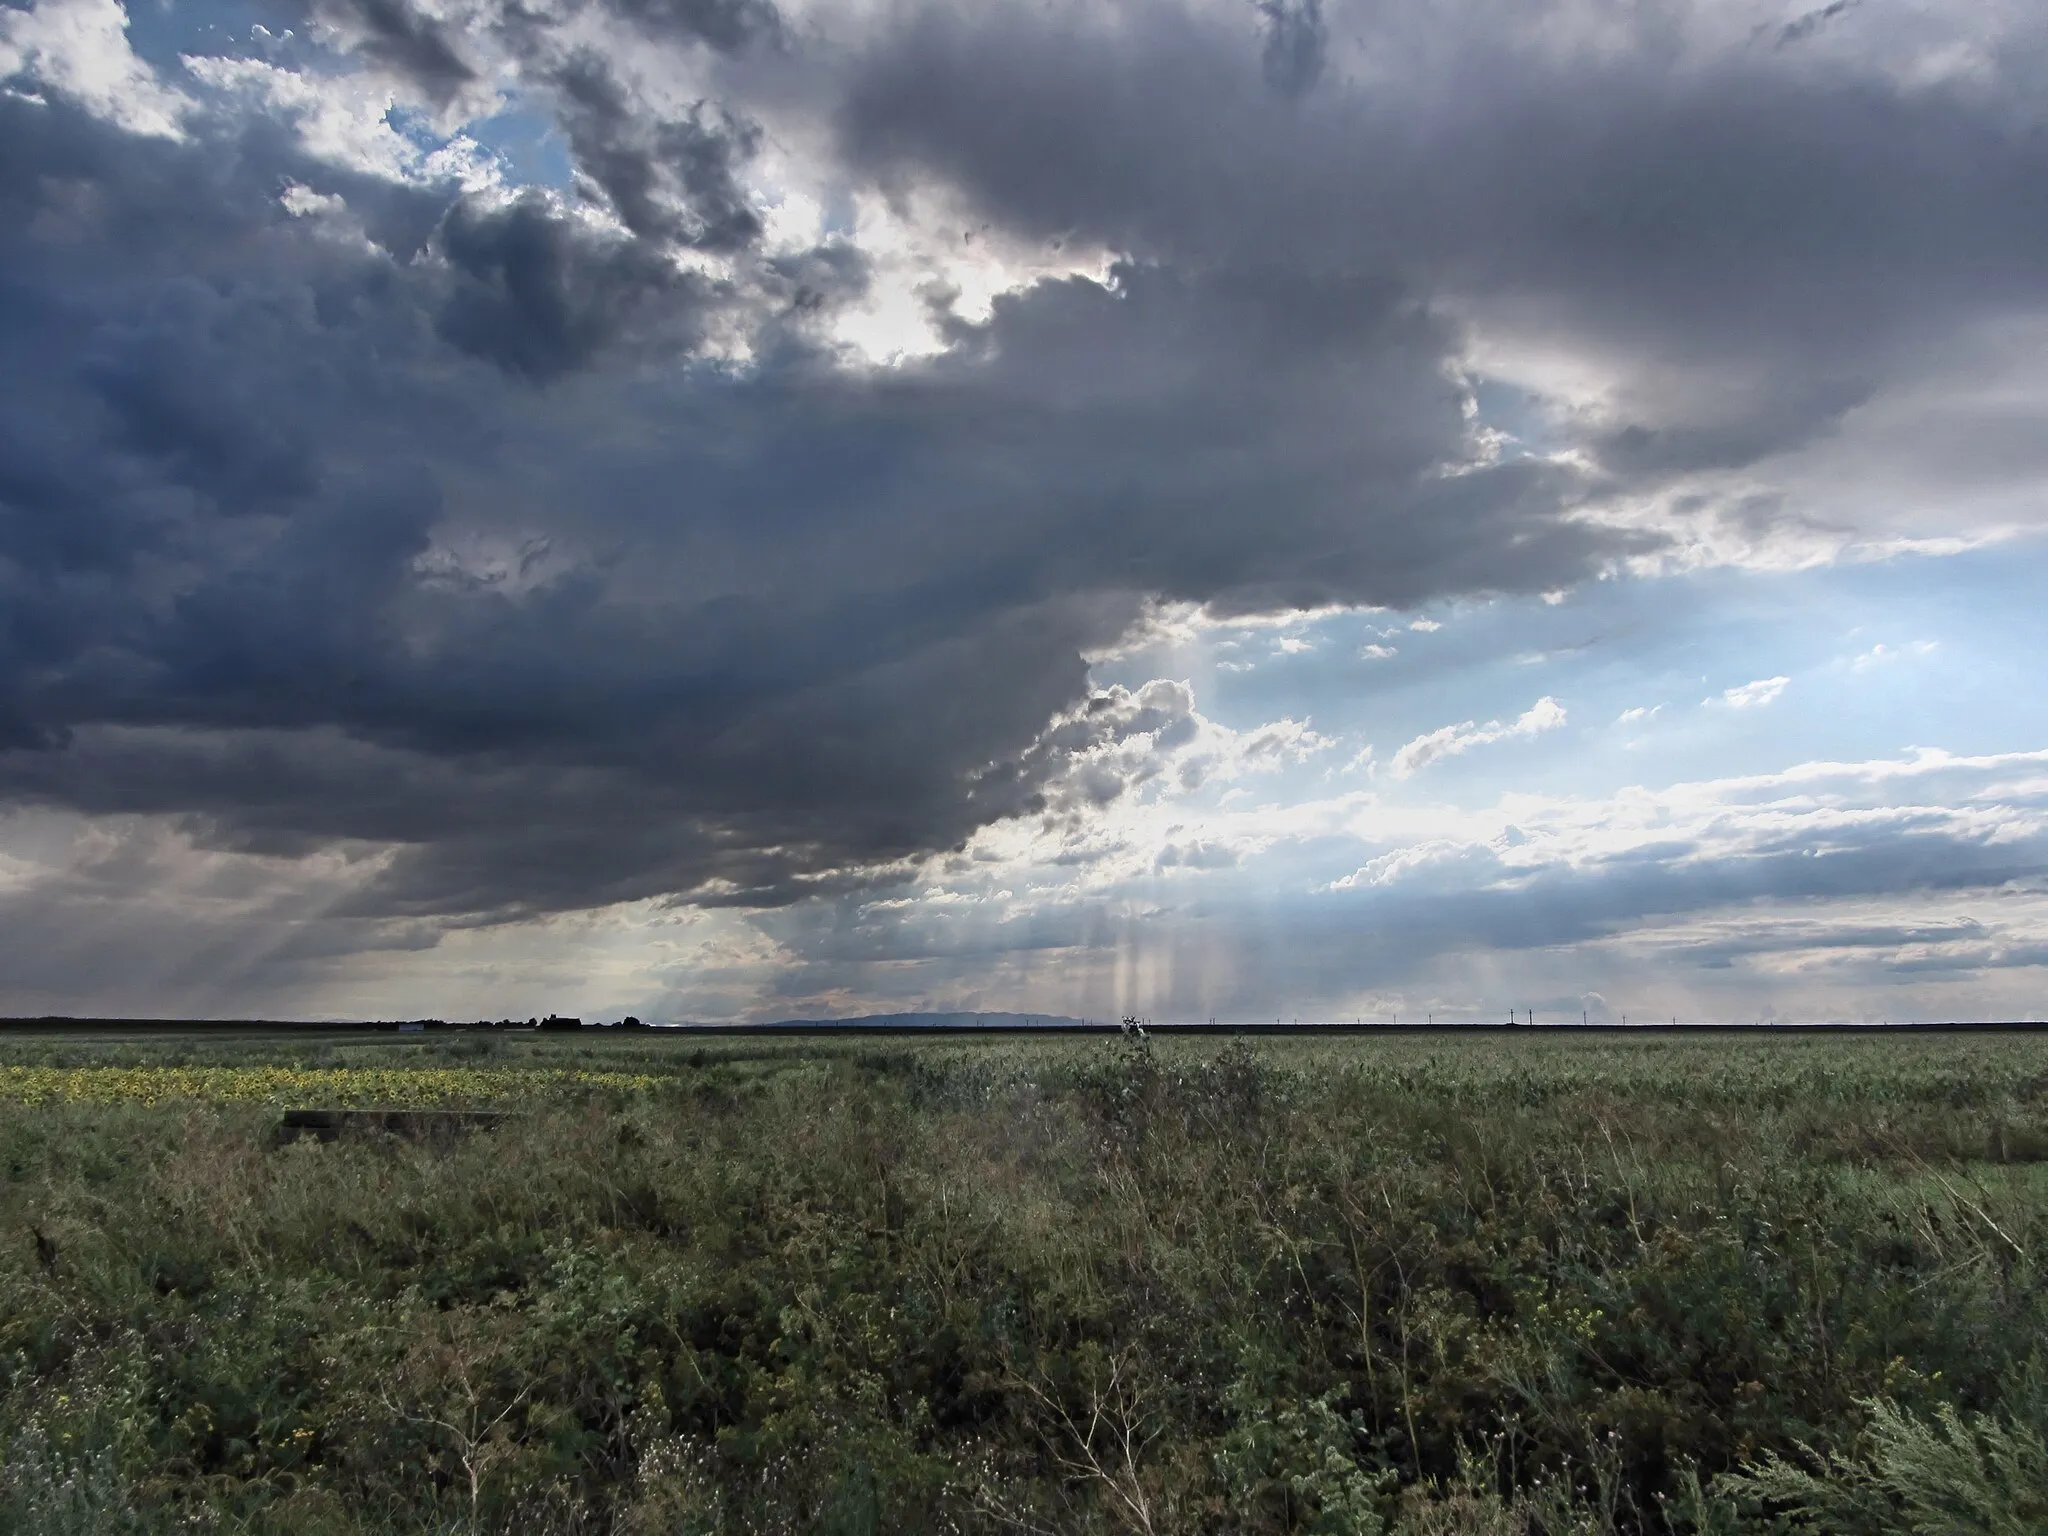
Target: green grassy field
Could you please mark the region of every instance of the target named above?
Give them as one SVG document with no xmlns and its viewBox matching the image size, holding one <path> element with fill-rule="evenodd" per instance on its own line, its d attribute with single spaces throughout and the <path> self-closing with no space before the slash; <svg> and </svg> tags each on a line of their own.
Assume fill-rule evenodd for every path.
<svg viewBox="0 0 2048 1536">
<path fill-rule="evenodd" d="M 1633 1531 L 2034 1532 L 2048 1529 L 2048 1311 L 2038 1250 L 2048 1231 L 2048 1038 L 1470 1038 L 870 1041 L 434 1035 L 302 1039 L 0 1037 L 0 1529 L 19 1531 L 497 1532 L 1006 1531 L 1533 1533 Z M 496 1127 L 443 1138 L 279 1142 L 283 1107 L 491 1106 L 518 1112 Z"/>
</svg>

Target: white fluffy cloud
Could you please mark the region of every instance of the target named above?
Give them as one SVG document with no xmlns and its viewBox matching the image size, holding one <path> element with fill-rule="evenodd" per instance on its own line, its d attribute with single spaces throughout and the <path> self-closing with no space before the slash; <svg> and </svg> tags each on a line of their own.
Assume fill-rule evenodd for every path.
<svg viewBox="0 0 2048 1536">
<path fill-rule="evenodd" d="M 89 111 L 135 134 L 172 138 L 183 137 L 182 117 L 192 104 L 184 95 L 165 85 L 129 45 L 127 13 L 118 0 L 36 0 L 29 8 L 0 10 L 0 82 L 17 74 L 73 99 Z"/>
<path fill-rule="evenodd" d="M 1704 701 L 1710 703 L 1716 702 L 1733 709 L 1763 708 L 1771 704 L 1784 692 L 1791 680 L 1783 675 L 1756 680 L 1726 689 L 1717 698 Z"/>
<path fill-rule="evenodd" d="M 1442 760 L 1479 747 L 1514 738 L 1531 736 L 1562 727 L 1568 719 L 1564 707 L 1555 699 L 1546 695 L 1511 722 L 1491 721 L 1481 726 L 1472 721 L 1445 726 L 1410 740 L 1396 752 L 1389 766 L 1394 778 L 1406 778 Z"/>
</svg>

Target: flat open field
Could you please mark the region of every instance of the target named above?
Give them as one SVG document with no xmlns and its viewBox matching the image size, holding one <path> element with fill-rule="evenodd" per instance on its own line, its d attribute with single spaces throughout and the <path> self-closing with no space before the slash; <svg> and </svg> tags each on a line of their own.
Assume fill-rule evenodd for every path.
<svg viewBox="0 0 2048 1536">
<path fill-rule="evenodd" d="M 2048 1529 L 2048 1293 L 2048 1037 L 1486 1038 L 680 1040 L 586 1035 L 0 1037 L 0 1530 L 25 1531 L 497 1532 L 1013 1531 L 1514 1533 L 1815 1530 L 2015 1533 Z M 284 1140 L 285 1109 L 511 1110 L 496 1124 Z"/>
</svg>

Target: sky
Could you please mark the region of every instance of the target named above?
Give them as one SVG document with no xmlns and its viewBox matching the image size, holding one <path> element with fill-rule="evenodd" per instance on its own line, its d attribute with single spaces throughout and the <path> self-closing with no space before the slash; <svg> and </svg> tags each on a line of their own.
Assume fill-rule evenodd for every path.
<svg viewBox="0 0 2048 1536">
<path fill-rule="evenodd" d="M 714 1021 L 933 1010 L 1226 1020 L 1850 1020 L 2042 1018 L 2048 1005 L 2048 182 L 2048 7 L 1885 0 L 977 0 L 6 0 L 0 7 L 0 1013 L 167 1017 L 614 1017 Z"/>
</svg>

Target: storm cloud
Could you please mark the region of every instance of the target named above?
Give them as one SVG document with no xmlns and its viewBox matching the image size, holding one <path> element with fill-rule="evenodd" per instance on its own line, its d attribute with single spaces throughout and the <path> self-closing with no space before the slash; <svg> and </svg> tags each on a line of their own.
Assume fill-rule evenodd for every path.
<svg viewBox="0 0 2048 1536">
<path fill-rule="evenodd" d="M 1792 493 L 1834 443 L 2048 305 L 2048 151 L 2029 66 L 2045 30 L 2027 8 L 1887 25 L 1875 7 L 1747 21 L 1684 7 L 1145 4 L 781 9 L 755 0 L 428 7 L 334 0 L 299 15 L 302 31 L 229 45 L 109 22 L 106 0 L 45 0 L 0 19 L 0 793 L 12 806 L 175 828 L 192 850 L 301 861 L 355 850 L 346 887 L 307 921 L 429 946 L 438 933 L 635 902 L 827 912 L 905 887 L 993 826 L 1086 817 L 1141 793 L 1160 723 L 1141 721 L 1096 674 L 1165 611 L 1209 622 L 1536 598 L 1775 547 L 1980 530 L 1874 507 L 1867 529 Z M 1496 738 L 1444 722 L 1504 714 L 1496 707 L 1446 708 L 1437 754 L 1418 730 L 1400 771 Z M 1146 856 L 1154 869 L 1229 870 L 1241 856 L 1194 833 Z M 2029 483 L 2019 437 L 1983 428 L 1982 483 Z M 1687 904 L 1610 870 L 1601 899 L 1638 916 Z M 1486 897 L 1459 907 L 1470 942 L 1502 945 Z M 1746 864 L 1763 890 L 1801 891 L 1796 864 Z M 91 83 L 143 80 L 149 114 Z"/>
</svg>

